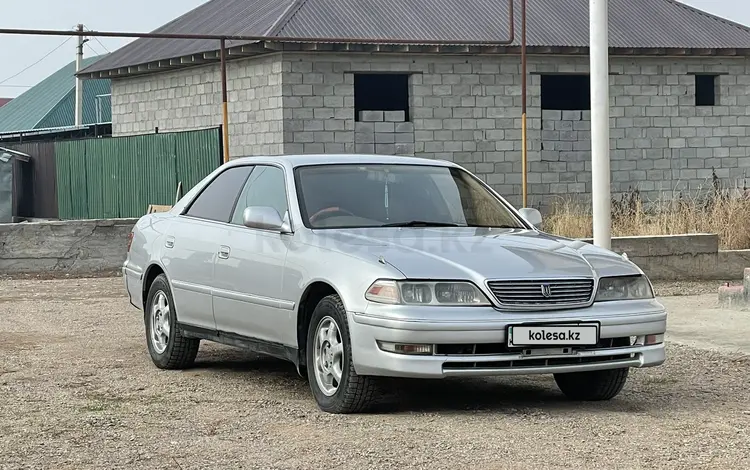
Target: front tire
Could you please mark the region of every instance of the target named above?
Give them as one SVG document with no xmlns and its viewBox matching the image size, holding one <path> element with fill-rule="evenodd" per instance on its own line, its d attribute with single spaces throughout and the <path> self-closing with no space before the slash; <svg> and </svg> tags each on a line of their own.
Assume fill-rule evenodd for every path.
<svg viewBox="0 0 750 470">
<path fill-rule="evenodd" d="M 169 284 L 165 275 L 161 273 L 151 284 L 144 311 L 144 317 L 147 345 L 152 361 L 160 369 L 185 369 L 193 365 L 199 348 L 200 340 L 192 338 L 185 338 L 182 334 L 177 325 L 176 311 L 174 307 L 174 301 Z"/>
<path fill-rule="evenodd" d="M 313 312 L 307 335 L 306 360 L 308 379 L 314 397 L 321 410 L 330 413 L 339 414 L 356 413 L 366 411 L 374 404 L 376 395 L 375 378 L 357 375 L 353 367 L 350 337 L 346 315 L 341 299 L 336 295 L 330 295 L 321 300 Z"/>
<path fill-rule="evenodd" d="M 629 372 L 628 367 L 608 370 L 559 374 L 554 375 L 555 381 L 562 392 L 571 400 L 584 401 L 603 401 L 612 399 L 620 393 L 626 383 Z"/>
</svg>

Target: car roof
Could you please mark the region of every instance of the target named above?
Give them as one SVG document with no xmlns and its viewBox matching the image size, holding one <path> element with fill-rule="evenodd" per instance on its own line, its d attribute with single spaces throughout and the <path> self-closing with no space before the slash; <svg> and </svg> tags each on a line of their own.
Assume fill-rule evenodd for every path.
<svg viewBox="0 0 750 470">
<path fill-rule="evenodd" d="M 267 162 L 276 162 L 292 168 L 310 165 L 339 164 L 402 164 L 432 166 L 457 167 L 454 163 L 443 160 L 430 159 L 418 157 L 397 156 L 370 154 L 309 154 L 305 155 L 258 156 L 236 158 L 230 161 L 234 164 L 241 164 Z"/>
</svg>

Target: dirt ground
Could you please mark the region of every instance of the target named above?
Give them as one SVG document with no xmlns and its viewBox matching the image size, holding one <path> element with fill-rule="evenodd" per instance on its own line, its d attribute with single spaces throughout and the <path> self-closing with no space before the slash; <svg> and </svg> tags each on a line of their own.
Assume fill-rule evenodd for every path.
<svg viewBox="0 0 750 470">
<path fill-rule="evenodd" d="M 120 278 L 0 281 L 0 469 L 152 468 L 157 469 L 219 468 L 298 469 L 424 469 L 691 468 L 750 468 L 750 340 L 750 312 L 728 312 L 714 309 L 713 295 L 663 298 L 671 314 L 667 362 L 663 367 L 633 371 L 625 390 L 611 402 L 578 404 L 564 400 L 550 376 L 428 382 L 393 381 L 392 387 L 401 393 L 375 414 L 339 416 L 320 413 L 305 382 L 289 364 L 218 345 L 202 344 L 195 369 L 181 372 L 159 371 L 149 362 L 140 313 L 127 304 Z"/>
</svg>

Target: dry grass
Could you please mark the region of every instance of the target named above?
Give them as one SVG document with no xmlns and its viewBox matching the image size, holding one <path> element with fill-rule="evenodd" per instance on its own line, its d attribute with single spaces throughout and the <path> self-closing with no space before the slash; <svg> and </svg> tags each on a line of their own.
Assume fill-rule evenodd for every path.
<svg viewBox="0 0 750 470">
<path fill-rule="evenodd" d="M 645 201 L 637 191 L 632 191 L 612 201 L 612 236 L 667 235 L 699 233 L 715 233 L 719 235 L 720 247 L 724 249 L 750 249 L 750 192 L 746 188 L 730 190 L 714 187 L 707 191 L 699 191 L 694 195 L 669 194 L 659 200 Z M 545 218 L 544 231 L 572 238 L 589 238 L 593 236 L 590 205 L 570 198 L 562 198 L 553 207 L 550 215 Z"/>
</svg>

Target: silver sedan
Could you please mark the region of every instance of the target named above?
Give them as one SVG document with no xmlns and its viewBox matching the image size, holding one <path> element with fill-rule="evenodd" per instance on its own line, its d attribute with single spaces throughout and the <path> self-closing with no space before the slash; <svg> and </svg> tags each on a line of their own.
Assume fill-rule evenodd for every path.
<svg viewBox="0 0 750 470">
<path fill-rule="evenodd" d="M 642 270 L 619 254 L 582 242 L 540 232 L 541 213 L 529 208 L 517 210 L 480 179 L 453 163 L 415 158 L 369 155 L 245 157 L 223 165 L 188 192 L 169 212 L 145 215 L 134 226 L 123 271 L 130 302 L 144 313 L 147 346 L 155 366 L 166 369 L 188 368 L 195 362 L 200 340 L 219 342 L 288 360 L 307 378 L 319 408 L 332 414 L 364 411 L 377 400 L 379 377 L 440 378 L 552 373 L 561 391 L 573 400 L 609 400 L 622 390 L 630 368 L 657 366 L 665 361 L 666 314 Z"/>
</svg>

